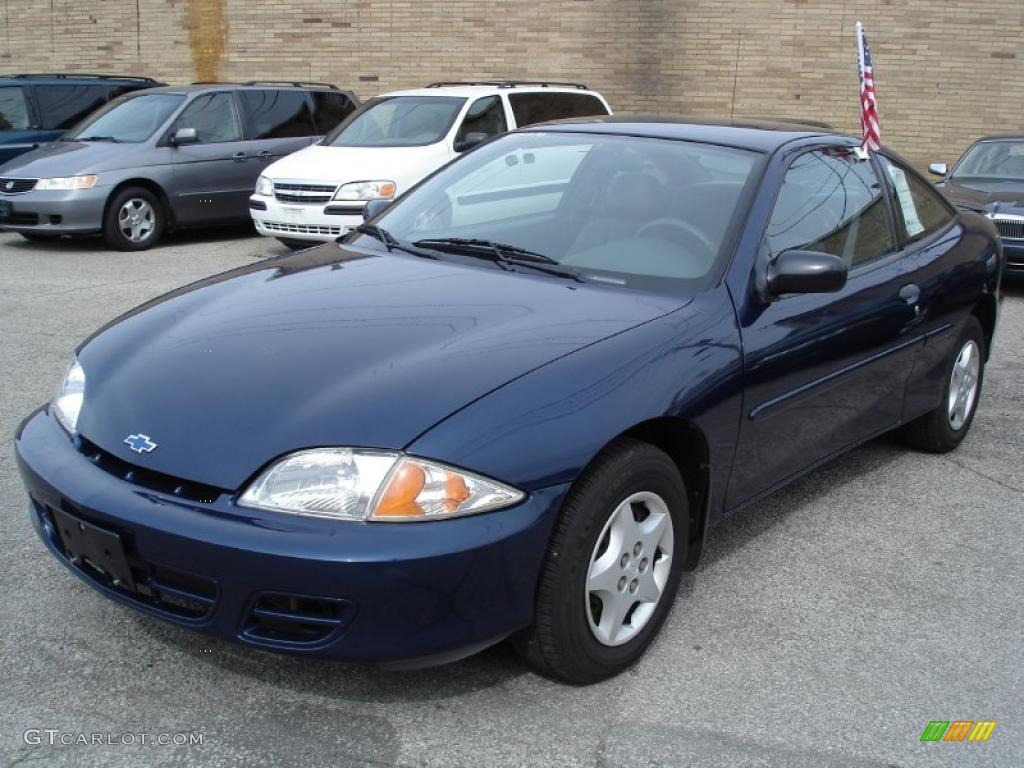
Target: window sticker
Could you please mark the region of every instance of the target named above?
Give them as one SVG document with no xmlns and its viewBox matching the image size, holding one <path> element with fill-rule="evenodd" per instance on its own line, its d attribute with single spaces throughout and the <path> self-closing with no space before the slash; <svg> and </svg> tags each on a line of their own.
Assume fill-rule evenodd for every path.
<svg viewBox="0 0 1024 768">
<path fill-rule="evenodd" d="M 886 163 L 901 208 L 908 237 L 915 237 L 926 229 L 921 222 L 908 184 L 905 172 L 891 164 Z"/>
</svg>

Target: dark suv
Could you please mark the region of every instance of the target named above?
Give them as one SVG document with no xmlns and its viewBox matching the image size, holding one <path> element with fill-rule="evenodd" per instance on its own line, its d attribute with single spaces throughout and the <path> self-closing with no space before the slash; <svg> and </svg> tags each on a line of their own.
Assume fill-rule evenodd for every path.
<svg viewBox="0 0 1024 768">
<path fill-rule="evenodd" d="M 87 74 L 19 74 L 0 77 L 0 164 L 55 139 L 86 116 L 111 100 L 126 93 L 163 85 L 155 80 L 145 77 Z"/>
<path fill-rule="evenodd" d="M 121 96 L 89 116 L 55 142 L 43 146 L 0 166 L 0 229 L 17 231 L 28 239 L 45 239 L 67 234 L 102 233 L 110 246 L 122 250 L 140 250 L 150 247 L 171 227 L 248 221 L 248 199 L 262 170 L 271 162 L 312 143 L 356 109 L 358 102 L 353 94 L 328 84 L 252 82 L 242 83 L 207 83 L 176 87 L 163 87 Z"/>
</svg>

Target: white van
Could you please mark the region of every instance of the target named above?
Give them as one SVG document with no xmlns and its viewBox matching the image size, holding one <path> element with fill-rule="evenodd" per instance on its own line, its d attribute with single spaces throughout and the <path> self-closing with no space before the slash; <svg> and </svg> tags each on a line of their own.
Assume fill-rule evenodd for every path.
<svg viewBox="0 0 1024 768">
<path fill-rule="evenodd" d="M 546 82 L 490 81 L 471 83 L 434 83 L 422 89 L 386 93 L 369 101 L 316 144 L 284 157 L 266 168 L 248 202 L 258 233 L 276 238 L 290 247 L 306 247 L 313 242 L 334 240 L 362 222 L 363 207 L 369 200 L 394 198 L 462 152 L 511 129 L 550 120 L 612 114 L 604 97 L 580 84 Z"/>
</svg>

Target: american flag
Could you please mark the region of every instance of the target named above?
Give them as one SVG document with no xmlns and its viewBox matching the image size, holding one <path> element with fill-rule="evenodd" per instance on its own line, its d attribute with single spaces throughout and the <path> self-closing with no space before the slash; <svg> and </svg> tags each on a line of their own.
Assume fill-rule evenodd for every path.
<svg viewBox="0 0 1024 768">
<path fill-rule="evenodd" d="M 878 150 L 881 144 L 876 94 L 874 85 L 872 59 L 867 40 L 864 34 L 862 25 L 858 21 L 857 25 L 858 47 L 858 59 L 860 74 L 860 90 L 861 118 L 863 137 L 861 146 L 867 150 Z"/>
</svg>

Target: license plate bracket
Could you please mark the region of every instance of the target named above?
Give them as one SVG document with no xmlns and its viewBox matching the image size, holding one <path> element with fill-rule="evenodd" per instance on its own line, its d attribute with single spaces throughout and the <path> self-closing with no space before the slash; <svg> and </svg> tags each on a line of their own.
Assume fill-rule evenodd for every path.
<svg viewBox="0 0 1024 768">
<path fill-rule="evenodd" d="M 114 586 L 119 586 L 135 591 L 135 584 L 120 535 L 114 532 L 96 526 L 62 510 L 51 509 L 59 537 L 69 558 L 81 566 L 91 569 L 108 578 Z"/>
</svg>

